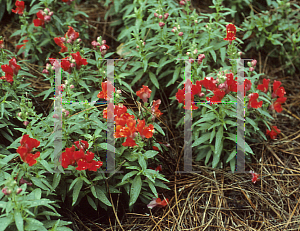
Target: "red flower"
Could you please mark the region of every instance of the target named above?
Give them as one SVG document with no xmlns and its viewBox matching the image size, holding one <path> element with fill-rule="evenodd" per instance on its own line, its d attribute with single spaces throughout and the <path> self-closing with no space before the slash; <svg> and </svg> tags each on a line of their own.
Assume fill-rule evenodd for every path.
<svg viewBox="0 0 300 231">
<path fill-rule="evenodd" d="M 109 98 L 112 96 L 108 96 L 107 91 L 107 82 L 111 87 L 109 88 L 113 88 L 113 92 L 115 92 L 115 88 L 112 86 L 111 82 L 106 81 L 101 83 L 102 89 L 102 91 L 98 93 L 97 97 L 100 98 L 104 99 L 109 100 Z"/>
<path fill-rule="evenodd" d="M 142 138 L 150 138 L 153 136 L 154 128 L 154 127 L 151 123 L 147 128 L 145 125 L 145 119 L 141 120 L 138 120 L 137 130 L 140 134 Z"/>
<path fill-rule="evenodd" d="M 126 141 L 123 143 L 121 144 L 126 147 L 127 146 L 134 147 L 132 146 L 137 146 L 137 145 L 134 140 L 130 137 L 127 137 Z"/>
<path fill-rule="evenodd" d="M 159 172 L 160 171 L 161 173 L 162 169 L 162 165 L 158 165 L 156 169 L 154 170 Z"/>
<path fill-rule="evenodd" d="M 30 40 L 23 40 L 23 42 L 24 44 L 20 45 L 18 45 L 16 46 L 17 50 L 21 49 L 22 47 L 26 47 L 25 46 L 25 43 L 29 41 Z"/>
<path fill-rule="evenodd" d="M 36 159 L 40 156 L 40 152 L 35 152 L 37 153 L 33 154 L 31 152 L 33 148 L 37 148 L 40 144 L 41 143 L 37 140 L 29 137 L 29 135 L 23 135 L 22 139 L 20 140 L 21 146 L 18 147 L 17 152 L 19 153 L 22 160 L 27 163 L 31 166 L 35 164 L 37 162 Z"/>
<path fill-rule="evenodd" d="M 57 45 L 61 47 L 60 53 L 63 53 L 68 51 L 67 47 L 64 45 L 65 39 L 64 37 L 55 37 L 54 40 Z"/>
<path fill-rule="evenodd" d="M 62 67 L 64 71 L 70 71 L 71 63 L 70 64 L 69 59 L 70 58 L 66 57 L 62 59 L 61 63 L 61 67 Z"/>
<path fill-rule="evenodd" d="M 4 41 L 2 40 L 0 40 L 0 49 L 4 48 L 4 43 L 3 45 Z"/>
<path fill-rule="evenodd" d="M 79 37 L 79 33 L 74 30 L 71 26 L 67 26 L 69 27 L 69 29 L 65 35 L 66 36 L 64 37 L 68 39 L 67 41 L 67 43 L 69 39 L 69 41 L 70 42 L 74 41 Z"/>
<path fill-rule="evenodd" d="M 283 110 L 281 106 L 283 102 L 284 103 L 285 102 L 287 98 L 285 97 L 280 97 L 270 106 L 270 110 L 271 109 L 275 110 L 274 109 L 278 112 L 282 112 L 282 110 Z"/>
<path fill-rule="evenodd" d="M 45 27 L 45 23 L 44 16 L 45 14 L 43 10 L 39 10 L 36 15 L 37 15 L 37 19 L 33 20 L 34 24 L 35 27 L 42 26 L 44 29 Z"/>
<path fill-rule="evenodd" d="M 8 82 L 13 82 L 13 70 L 10 66 L 6 64 L 7 65 L 3 65 L 1 66 L 2 70 L 3 71 L 5 72 L 5 76 L 2 76 L 0 79 L 4 79 Z"/>
<path fill-rule="evenodd" d="M 249 98 L 248 109 L 252 107 L 253 108 L 259 108 L 261 107 L 263 102 L 262 101 L 258 102 L 257 100 L 259 96 L 258 93 L 253 93 L 249 95 Z"/>
<path fill-rule="evenodd" d="M 210 98 L 208 97 L 206 97 L 207 101 L 209 101 L 213 103 L 216 103 L 221 102 L 221 101 L 225 95 L 225 92 L 219 89 L 215 89 L 217 90 L 214 90 L 214 96 Z"/>
<path fill-rule="evenodd" d="M 75 146 L 74 145 L 70 148 L 66 148 L 65 150 L 66 151 L 62 153 L 61 157 L 60 161 L 61 160 L 62 167 L 66 168 L 70 165 L 74 165 L 75 163 L 74 154 L 75 150 Z"/>
<path fill-rule="evenodd" d="M 236 39 L 235 34 L 236 36 L 236 28 L 234 24 L 229 24 L 226 26 L 226 30 L 227 34 L 226 38 L 223 39 L 229 41 L 230 41 L 230 42 Z"/>
<path fill-rule="evenodd" d="M 152 108 L 151 106 L 151 111 L 152 115 L 155 115 L 153 116 L 158 117 L 162 115 L 164 113 L 160 113 L 162 112 L 158 109 L 160 104 L 161 104 L 161 100 L 159 99 L 160 100 L 153 101 Z"/>
<path fill-rule="evenodd" d="M 271 139 L 276 139 L 278 133 L 279 134 L 281 131 L 276 127 L 278 126 L 272 126 L 271 131 L 270 130 L 266 130 L 266 135 L 270 136 Z"/>
<path fill-rule="evenodd" d="M 179 103 L 183 103 L 185 99 L 185 89 L 178 89 L 178 91 L 175 96 L 176 96 L 176 100 L 177 99 Z"/>
<path fill-rule="evenodd" d="M 143 84 L 143 86 L 140 90 L 136 92 L 136 95 L 142 99 L 144 103 L 146 103 L 150 97 L 151 96 L 151 92 L 153 92 L 147 87 L 149 86 L 144 86 Z"/>
<path fill-rule="evenodd" d="M 169 200 L 168 199 L 164 199 L 162 202 L 160 198 L 153 198 L 151 202 L 146 206 L 150 209 L 151 209 L 157 206 L 158 207 L 164 207 L 168 204 Z"/>
<path fill-rule="evenodd" d="M 263 79 L 263 84 L 258 85 L 257 88 L 257 89 L 263 91 L 261 92 L 267 93 L 268 89 L 268 84 L 269 86 L 270 79 Z"/>
<path fill-rule="evenodd" d="M 9 65 L 13 70 L 14 75 L 17 75 L 19 70 L 22 68 L 18 65 L 17 64 L 16 60 L 17 59 L 13 58 L 9 61 Z"/>
<path fill-rule="evenodd" d="M 246 92 L 250 90 L 252 85 L 251 81 L 247 79 L 245 79 L 244 84 L 244 97 L 246 94 Z"/>
<path fill-rule="evenodd" d="M 196 84 L 194 85 L 192 85 L 192 94 L 194 95 L 198 95 L 200 98 L 200 96 L 202 89 L 201 82 L 200 81 L 196 81 Z"/>
<path fill-rule="evenodd" d="M 215 83 L 214 84 L 214 79 L 211 77 L 207 77 L 203 80 L 201 80 L 199 81 L 201 85 L 207 89 L 212 91 L 216 89 L 217 89 L 217 87 Z M 197 85 L 198 80 L 196 83 Z"/>
<path fill-rule="evenodd" d="M 274 80 L 273 87 L 272 99 L 273 98 L 277 97 L 275 96 L 281 97 L 285 96 L 283 95 L 286 94 L 284 87 L 280 87 L 280 88 L 278 87 L 282 84 L 280 83 L 282 82 Z"/>
<path fill-rule="evenodd" d="M 76 62 L 76 68 L 79 69 L 81 68 L 81 65 L 86 65 L 88 64 L 86 60 L 87 59 L 83 59 L 80 54 L 79 52 L 75 53 L 72 53 L 71 55 Z"/>
<path fill-rule="evenodd" d="M 252 174 L 252 181 L 255 185 L 256 181 L 257 181 L 261 180 L 257 178 L 261 175 L 256 173 L 255 172 L 251 170 L 248 172 Z"/>
<path fill-rule="evenodd" d="M 23 1 L 16 1 L 15 5 L 16 7 L 15 11 L 13 8 L 12 11 L 12 12 L 17 14 L 22 15 L 25 8 L 25 5 Z"/>
<path fill-rule="evenodd" d="M 87 141 L 81 140 L 79 141 L 75 141 L 74 143 L 78 149 L 86 151 L 84 150 L 87 150 L 89 147 L 89 145 Z"/>
<path fill-rule="evenodd" d="M 233 73 L 228 73 L 227 75 L 226 73 L 227 80 L 226 78 L 225 84 L 227 84 L 228 88 L 228 90 L 233 92 L 237 92 L 237 81 L 234 80 L 234 76 Z"/>
</svg>

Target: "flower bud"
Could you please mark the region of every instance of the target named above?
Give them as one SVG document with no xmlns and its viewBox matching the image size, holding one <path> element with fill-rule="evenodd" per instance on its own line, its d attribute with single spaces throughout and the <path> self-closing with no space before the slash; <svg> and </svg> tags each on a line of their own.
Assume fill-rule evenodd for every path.
<svg viewBox="0 0 300 231">
<path fill-rule="evenodd" d="M 197 54 L 198 52 L 198 50 L 196 48 L 193 52 L 193 54 Z"/>
<path fill-rule="evenodd" d="M 18 194 L 22 192 L 22 190 L 23 189 L 19 188 L 16 190 L 16 194 Z"/>
<path fill-rule="evenodd" d="M 74 87 L 74 85 L 70 85 L 70 89 L 73 89 Z"/>
<path fill-rule="evenodd" d="M 139 49 L 139 46 L 137 44 L 136 48 Z"/>
<path fill-rule="evenodd" d="M 181 5 L 185 5 L 185 1 L 180 1 L 179 4 Z"/>
<path fill-rule="evenodd" d="M 159 19 L 163 19 L 161 18 L 164 16 L 160 15 L 158 17 Z"/>
<path fill-rule="evenodd" d="M 169 17 L 169 13 L 165 13 L 164 15 L 164 19 L 167 19 Z"/>
<path fill-rule="evenodd" d="M 198 23 L 198 21 L 196 20 L 193 21 L 196 23 Z"/>
<path fill-rule="evenodd" d="M 198 57 L 198 64 L 200 64 L 203 60 L 205 57 L 205 55 L 204 54 L 200 54 Z"/>
<path fill-rule="evenodd" d="M 162 27 L 166 24 L 162 22 L 159 22 L 159 26 Z"/>
<path fill-rule="evenodd" d="M 46 22 L 50 22 L 51 20 L 51 16 L 47 15 L 45 16 L 44 17 L 44 21 Z"/>
<path fill-rule="evenodd" d="M 243 52 L 238 52 L 238 55 L 241 56 L 242 56 Z"/>
<path fill-rule="evenodd" d="M 254 69 L 255 68 L 251 67 L 249 69 L 250 72 L 254 71 Z"/>
<path fill-rule="evenodd" d="M 6 187 L 2 189 L 2 192 L 6 195 L 7 195 L 11 194 L 11 190 L 8 190 Z"/>
<path fill-rule="evenodd" d="M 24 126 L 26 126 L 30 123 L 27 121 L 25 121 L 23 122 Z"/>
<path fill-rule="evenodd" d="M 68 39 L 67 42 L 67 43 L 71 43 L 72 41 L 72 39 Z"/>
<path fill-rule="evenodd" d="M 256 61 L 255 59 L 251 61 L 252 68 L 253 67 L 255 67 L 257 63 L 257 59 Z"/>
<path fill-rule="evenodd" d="M 17 114 L 19 118 L 20 116 L 21 118 L 22 113 L 20 112 Z"/>
<path fill-rule="evenodd" d="M 190 53 L 191 52 L 186 52 L 186 55 L 189 55 Z"/>
<path fill-rule="evenodd" d="M 77 41 L 77 43 L 80 43 L 82 41 L 81 38 L 78 38 Z"/>
<path fill-rule="evenodd" d="M 54 114 L 53 117 L 54 118 L 58 119 L 59 118 L 58 114 Z"/>
<path fill-rule="evenodd" d="M 45 69 L 43 69 L 42 73 L 47 74 L 49 74 L 49 71 Z"/>
<path fill-rule="evenodd" d="M 50 9 L 49 8 L 45 8 L 44 11 L 44 12 L 47 16 L 50 11 Z"/>
<path fill-rule="evenodd" d="M 173 28 L 172 30 L 170 31 L 174 33 L 175 32 Z"/>
<path fill-rule="evenodd" d="M 153 14 L 155 15 L 153 16 L 158 17 L 158 14 L 156 13 Z"/>
<path fill-rule="evenodd" d="M 76 64 L 75 63 L 71 63 L 70 66 L 72 68 L 76 66 Z"/>
<path fill-rule="evenodd" d="M 183 36 L 183 32 L 179 32 L 178 35 L 179 36 Z"/>
<path fill-rule="evenodd" d="M 178 30 L 180 30 L 180 25 L 177 26 Z"/>
<path fill-rule="evenodd" d="M 117 90 L 117 94 L 121 94 L 121 90 Z"/>
<path fill-rule="evenodd" d="M 199 96 L 199 97 L 203 97 L 205 94 L 204 93 L 200 93 Z"/>
</svg>

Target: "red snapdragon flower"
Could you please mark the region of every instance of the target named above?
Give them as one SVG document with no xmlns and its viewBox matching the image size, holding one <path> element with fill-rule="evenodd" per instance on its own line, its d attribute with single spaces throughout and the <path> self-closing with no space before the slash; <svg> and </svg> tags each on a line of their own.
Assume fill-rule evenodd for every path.
<svg viewBox="0 0 300 231">
<path fill-rule="evenodd" d="M 82 65 L 86 65 L 88 64 L 86 59 L 83 59 L 81 56 L 79 51 L 75 53 L 72 53 L 71 55 L 76 62 L 76 68 L 79 69 L 80 69 Z"/>
<path fill-rule="evenodd" d="M 251 173 L 252 177 L 252 181 L 255 185 L 256 181 L 258 181 L 261 179 L 257 178 L 261 175 L 254 172 L 255 171 L 250 170 L 249 173 Z"/>
<path fill-rule="evenodd" d="M 227 79 L 226 79 L 225 83 L 227 84 L 228 88 L 228 90 L 233 92 L 237 92 L 237 82 L 234 77 L 233 73 L 227 73 L 229 74 L 225 74 Z"/>
<path fill-rule="evenodd" d="M 223 39 L 229 41 L 230 41 L 230 43 L 237 38 L 235 37 L 236 33 L 236 28 L 234 24 L 229 24 L 226 26 L 226 30 L 227 34 L 226 38 Z"/>
<path fill-rule="evenodd" d="M 213 91 L 214 95 L 214 96 L 210 98 L 208 97 L 206 97 L 207 101 L 209 101 L 213 103 L 217 103 L 221 102 L 221 101 L 225 95 L 225 92 L 219 89 L 217 89 Z"/>
<path fill-rule="evenodd" d="M 281 105 L 285 102 L 286 102 L 286 99 L 288 98 L 284 97 L 278 97 L 280 98 L 276 98 L 278 99 L 271 105 L 269 109 L 276 110 L 278 112 L 282 112 L 283 109 Z"/>
<path fill-rule="evenodd" d="M 107 85 L 108 83 L 111 87 L 111 88 L 113 87 L 113 92 L 115 92 L 115 89 L 112 85 L 112 83 L 107 81 L 101 83 L 102 89 L 102 91 L 98 93 L 97 97 L 100 98 L 104 99 L 109 100 L 109 98 L 112 96 L 108 96 L 107 91 Z"/>
<path fill-rule="evenodd" d="M 151 111 L 152 115 L 158 118 L 159 117 L 164 113 L 160 113 L 162 112 L 158 109 L 160 104 L 161 104 L 161 100 L 159 99 L 155 101 L 154 100 L 151 108 Z"/>
<path fill-rule="evenodd" d="M 258 93 L 253 93 L 248 96 L 249 98 L 248 109 L 251 108 L 259 108 L 261 107 L 263 102 L 262 101 L 258 102 L 257 100 L 259 96 Z"/>
<path fill-rule="evenodd" d="M 16 7 L 15 11 L 13 8 L 12 11 L 13 13 L 21 15 L 23 14 L 25 7 L 25 3 L 22 1 L 16 1 L 15 5 Z"/>
<path fill-rule="evenodd" d="M 270 136 L 271 139 L 276 139 L 277 135 L 280 134 L 281 131 L 276 127 L 278 126 L 272 126 L 271 128 L 271 132 L 270 130 L 266 130 L 266 135 Z"/>
<path fill-rule="evenodd" d="M 246 92 L 250 90 L 252 85 L 251 81 L 247 79 L 245 79 L 244 82 L 244 97 L 246 94 Z"/>
<path fill-rule="evenodd" d="M 214 84 L 214 79 L 211 77 L 207 77 L 203 80 L 201 80 L 199 81 L 201 85 L 207 89 L 208 90 L 215 91 L 213 90 L 217 89 L 217 87 L 215 83 Z M 197 82 L 196 83 L 197 85 Z"/>
<path fill-rule="evenodd" d="M 144 86 L 143 84 L 143 86 L 140 90 L 136 92 L 136 95 L 142 99 L 144 103 L 146 103 L 150 97 L 151 96 L 151 92 L 153 92 L 147 87 L 149 86 Z"/>
<path fill-rule="evenodd" d="M 13 76 L 18 74 L 18 72 L 21 68 L 17 63 L 15 58 L 13 58 L 9 61 L 9 65 L 6 64 L 1 66 L 2 70 L 5 72 L 5 76 L 2 76 L 0 79 L 6 79 L 7 82 L 13 82 Z"/>
<path fill-rule="evenodd" d="M 272 99 L 273 98 L 277 97 L 275 96 L 281 97 L 285 96 L 283 95 L 286 94 L 284 87 L 280 87 L 280 88 L 278 87 L 282 84 L 280 83 L 282 82 L 274 80 L 273 87 Z"/>
<path fill-rule="evenodd" d="M 45 23 L 44 16 L 45 14 L 43 10 L 40 10 L 36 13 L 37 19 L 33 20 L 34 26 L 36 27 L 43 26 L 41 27 L 45 28 Z"/>
<path fill-rule="evenodd" d="M 147 137 L 145 138 L 150 138 L 153 136 L 154 128 L 154 127 L 151 123 L 147 128 L 145 125 L 145 119 L 141 120 L 138 120 L 137 130 L 140 134 L 142 138 Z"/>
<path fill-rule="evenodd" d="M 62 67 L 64 71 L 68 71 L 69 72 L 71 67 L 71 63 L 69 61 L 69 57 L 66 57 L 62 59 L 61 62 L 61 67 Z"/>
<path fill-rule="evenodd" d="M 79 33 L 74 30 L 71 26 L 67 26 L 69 27 L 69 29 L 65 35 L 65 38 L 68 39 L 67 42 L 68 43 L 75 41 L 79 36 Z"/>
<path fill-rule="evenodd" d="M 21 146 L 18 147 L 17 152 L 19 153 L 22 160 L 27 163 L 31 166 L 37 163 L 36 159 L 40 156 L 40 152 L 35 152 L 37 153 L 33 154 L 31 152 L 33 148 L 37 148 L 40 144 L 40 141 L 37 140 L 29 137 L 29 135 L 23 135 L 22 139 L 20 140 Z"/>
<path fill-rule="evenodd" d="M 4 43 L 3 45 L 4 41 L 2 40 L 0 40 L 0 49 L 3 49 L 4 47 Z"/>
<path fill-rule="evenodd" d="M 263 83 L 257 86 L 257 89 L 265 93 L 267 93 L 268 89 L 268 84 L 269 86 L 270 79 L 263 79 Z"/>
<path fill-rule="evenodd" d="M 158 207 L 164 207 L 168 204 L 169 200 L 168 199 L 164 199 L 163 201 L 159 198 L 153 198 L 151 202 L 146 206 L 150 209 L 151 209 L 157 206 Z"/>
<path fill-rule="evenodd" d="M 64 45 L 65 39 L 64 37 L 56 37 L 55 36 L 54 41 L 57 45 L 61 47 L 60 53 L 63 53 L 68 51 L 67 47 Z"/>
</svg>

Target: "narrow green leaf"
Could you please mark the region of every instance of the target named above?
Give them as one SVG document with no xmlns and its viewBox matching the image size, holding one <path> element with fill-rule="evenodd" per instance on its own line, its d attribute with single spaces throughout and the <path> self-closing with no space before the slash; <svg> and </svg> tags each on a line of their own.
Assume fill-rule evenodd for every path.
<svg viewBox="0 0 300 231">
<path fill-rule="evenodd" d="M 148 169 L 147 168 L 147 164 L 143 155 L 139 154 L 138 156 L 138 160 L 140 167 L 141 165 L 142 170 Z"/>
<path fill-rule="evenodd" d="M 77 178 L 79 179 L 76 183 L 73 190 L 73 198 L 72 207 L 76 202 L 78 198 L 79 194 L 79 193 L 83 185 L 83 180 L 81 178 Z"/>
<path fill-rule="evenodd" d="M 214 60 L 215 63 L 216 61 L 216 55 L 215 51 L 211 49 L 210 52 Z"/>
<path fill-rule="evenodd" d="M 226 53 L 226 49 L 227 48 L 224 47 L 220 48 L 221 58 L 222 62 L 224 62 Z"/>
<path fill-rule="evenodd" d="M 203 143 L 209 139 L 210 139 L 210 133 L 206 133 L 206 134 L 201 135 L 201 137 L 196 140 L 193 144 L 192 147 L 198 146 L 199 145 Z"/>
<path fill-rule="evenodd" d="M 131 186 L 130 197 L 129 206 L 132 206 L 136 201 L 137 200 L 141 190 L 142 184 L 141 176 L 140 175 L 136 175 L 135 179 L 133 181 Z"/>
<path fill-rule="evenodd" d="M 144 154 L 148 159 L 151 158 L 152 158 L 158 154 L 160 152 L 153 150 L 149 150 L 144 153 Z"/>
<path fill-rule="evenodd" d="M 154 128 L 164 136 L 165 136 L 165 134 L 163 130 L 157 123 L 153 123 Z"/>
<path fill-rule="evenodd" d="M 22 216 L 20 212 L 15 210 L 14 213 L 14 217 L 16 226 L 18 230 L 19 231 L 23 231 L 24 229 L 24 224 Z"/>
<path fill-rule="evenodd" d="M 150 79 L 153 84 L 155 85 L 158 90 L 159 88 L 159 84 L 155 75 L 155 74 L 150 71 L 149 74 Z"/>
<path fill-rule="evenodd" d="M 110 201 L 108 199 L 104 193 L 99 187 L 100 186 L 96 186 L 97 198 L 106 205 L 108 206 L 112 206 Z"/>
<path fill-rule="evenodd" d="M 87 199 L 92 208 L 97 211 L 97 207 L 94 201 L 91 197 L 87 196 Z"/>
<path fill-rule="evenodd" d="M 233 150 L 227 159 L 226 162 L 227 163 L 232 160 L 232 158 L 236 157 L 237 152 L 235 148 Z"/>
</svg>

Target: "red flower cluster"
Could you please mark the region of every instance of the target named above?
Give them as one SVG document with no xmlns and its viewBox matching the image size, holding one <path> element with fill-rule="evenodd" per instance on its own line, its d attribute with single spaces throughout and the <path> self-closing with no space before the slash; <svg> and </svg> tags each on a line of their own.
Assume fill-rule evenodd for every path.
<svg viewBox="0 0 300 231">
<path fill-rule="evenodd" d="M 80 54 L 79 51 L 75 53 L 72 53 L 71 55 L 73 59 L 75 59 L 76 64 L 76 68 L 79 69 L 80 69 L 82 65 L 86 65 L 88 64 L 86 59 L 83 59 Z"/>
<path fill-rule="evenodd" d="M 272 126 L 271 131 L 267 129 L 266 131 L 266 135 L 270 136 L 271 139 L 276 139 L 277 135 L 281 132 L 277 127 L 278 126 Z"/>
<path fill-rule="evenodd" d="M 16 7 L 15 11 L 13 8 L 12 11 L 13 13 L 21 15 L 23 14 L 25 7 L 25 3 L 22 1 L 16 1 L 15 5 Z"/>
<path fill-rule="evenodd" d="M 109 98 L 112 96 L 108 96 L 107 91 L 107 84 L 109 84 L 112 89 L 113 87 L 113 92 L 115 92 L 115 88 L 112 86 L 111 82 L 106 81 L 101 83 L 102 89 L 102 91 L 98 93 L 97 97 L 100 98 L 104 99 L 109 100 Z"/>
<path fill-rule="evenodd" d="M 62 153 L 61 158 L 61 163 L 64 168 L 66 168 L 70 165 L 75 165 L 75 162 L 79 166 L 75 169 L 80 171 L 83 170 L 97 171 L 103 164 L 103 163 L 104 162 L 92 160 L 94 159 L 94 153 L 90 152 L 87 150 L 89 146 L 87 141 L 79 140 L 81 141 L 78 141 L 74 142 L 79 151 L 75 151 L 75 147 L 74 144 L 71 148 L 67 148 L 66 147 L 65 152 Z"/>
<path fill-rule="evenodd" d="M 169 200 L 168 199 L 164 199 L 163 201 L 159 198 L 153 198 L 151 202 L 146 206 L 150 209 L 151 209 L 157 206 L 158 207 L 165 207 L 169 202 Z"/>
<path fill-rule="evenodd" d="M 253 94 L 249 94 L 248 98 L 249 97 L 248 109 L 251 108 L 259 108 L 261 107 L 263 102 L 262 101 L 258 102 L 257 100 L 259 96 L 259 94 L 257 93 L 251 93 Z"/>
<path fill-rule="evenodd" d="M 6 64 L 1 66 L 2 70 L 3 71 L 5 72 L 5 76 L 2 76 L 0 79 L 6 79 L 7 82 L 13 82 L 13 76 L 18 74 L 18 72 L 21 68 L 17 63 L 15 58 L 13 58 L 9 61 L 9 65 Z"/>
<path fill-rule="evenodd" d="M 161 100 L 160 99 L 153 101 L 151 109 L 152 117 L 153 122 L 156 116 L 157 118 L 161 116 L 163 113 L 160 113 L 162 112 L 158 109 L 160 104 L 161 104 Z"/>
<path fill-rule="evenodd" d="M 43 26 L 41 27 L 45 28 L 45 23 L 46 23 L 50 22 L 51 18 L 52 14 L 53 16 L 53 12 L 51 12 L 49 8 L 46 8 L 46 10 L 45 8 L 43 12 L 43 10 L 39 10 L 36 15 L 37 15 L 37 19 L 33 20 L 34 24 L 34 26 L 38 27 L 39 26 Z"/>
<path fill-rule="evenodd" d="M 229 24 L 226 26 L 226 30 L 227 34 L 226 38 L 223 39 L 226 40 L 230 42 L 230 43 L 237 38 L 235 37 L 236 33 L 236 28 L 234 24 Z"/>
<path fill-rule="evenodd" d="M 37 148 L 40 144 L 40 141 L 37 140 L 29 137 L 29 135 L 23 135 L 22 139 L 20 140 L 21 146 L 18 147 L 17 152 L 18 153 L 20 154 L 22 160 L 27 163 L 31 166 L 37 163 L 36 159 L 40 156 L 40 152 L 35 152 L 37 153 L 33 154 L 31 152 L 33 148 Z"/>
<path fill-rule="evenodd" d="M 274 80 L 272 98 L 278 97 L 275 102 L 271 105 L 269 109 L 274 110 L 278 111 L 276 112 L 280 112 L 283 110 L 281 106 L 286 100 L 287 98 L 283 96 L 286 94 L 284 87 L 280 87 L 281 83 L 282 82 Z M 258 85 L 257 89 L 263 91 L 261 92 L 267 93 L 268 89 L 268 85 L 270 81 L 270 79 L 263 79 L 263 84 Z"/>
<path fill-rule="evenodd" d="M 142 138 L 151 138 L 153 135 L 154 130 L 154 126 L 151 124 L 148 126 L 145 125 L 145 120 L 138 120 L 138 123 L 136 127 L 136 121 L 134 115 L 130 115 L 127 111 L 127 110 L 126 106 L 122 105 L 120 106 L 114 105 L 114 113 L 115 117 L 114 119 L 116 126 L 116 130 L 114 136 L 115 138 L 119 138 L 126 137 L 126 141 L 121 145 L 126 146 L 131 146 L 129 147 L 137 146 L 134 139 L 137 134 L 137 132 L 139 132 Z M 104 109 L 103 113 L 103 117 L 107 119 L 107 114 L 108 114 L 107 109 Z M 108 116 L 111 118 L 113 114 L 109 114 Z"/>
<path fill-rule="evenodd" d="M 68 51 L 68 50 L 64 43 L 65 43 L 65 40 L 67 43 L 71 43 L 73 42 L 79 37 L 79 33 L 74 30 L 71 26 L 67 26 L 69 27 L 69 29 L 65 35 L 65 37 L 55 37 L 54 40 L 57 45 L 61 47 L 60 53 L 61 52 L 63 53 Z M 67 38 L 67 42 L 66 40 Z"/>
</svg>

